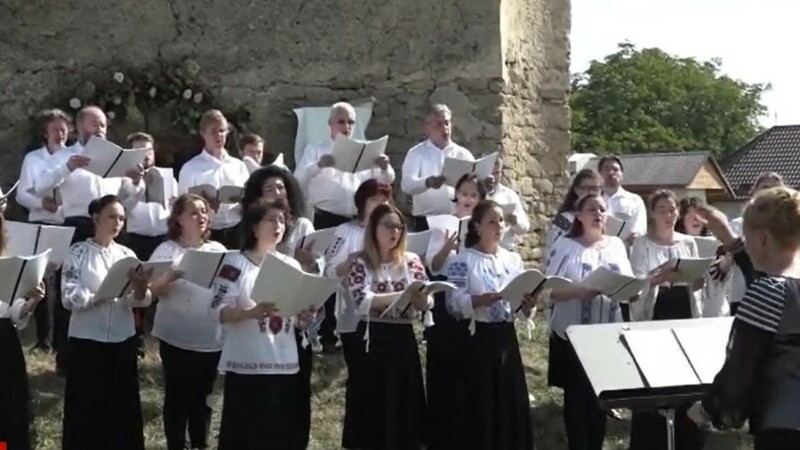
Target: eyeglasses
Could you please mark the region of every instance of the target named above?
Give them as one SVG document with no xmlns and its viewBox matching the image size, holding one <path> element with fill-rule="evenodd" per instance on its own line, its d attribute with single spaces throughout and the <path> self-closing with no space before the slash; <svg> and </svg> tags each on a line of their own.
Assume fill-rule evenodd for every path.
<svg viewBox="0 0 800 450">
<path fill-rule="evenodd" d="M 337 124 L 342 125 L 346 124 L 351 126 L 355 124 L 355 121 L 350 119 L 339 119 L 338 121 L 337 119 Z"/>
<path fill-rule="evenodd" d="M 404 225 L 396 223 L 380 223 L 380 225 L 390 231 L 396 231 L 400 232 L 404 229 Z"/>
</svg>

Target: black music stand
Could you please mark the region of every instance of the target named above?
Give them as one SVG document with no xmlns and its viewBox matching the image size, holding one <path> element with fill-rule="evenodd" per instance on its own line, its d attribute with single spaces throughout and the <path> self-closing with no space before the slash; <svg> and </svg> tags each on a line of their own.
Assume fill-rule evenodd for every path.
<svg viewBox="0 0 800 450">
<path fill-rule="evenodd" d="M 619 323 L 610 324 L 576 325 L 568 327 L 567 336 L 572 345 L 601 405 L 609 409 L 617 408 L 657 410 L 666 418 L 668 449 L 675 450 L 674 433 L 675 409 L 702 398 L 724 362 L 729 334 L 733 318 L 719 318 Z"/>
</svg>

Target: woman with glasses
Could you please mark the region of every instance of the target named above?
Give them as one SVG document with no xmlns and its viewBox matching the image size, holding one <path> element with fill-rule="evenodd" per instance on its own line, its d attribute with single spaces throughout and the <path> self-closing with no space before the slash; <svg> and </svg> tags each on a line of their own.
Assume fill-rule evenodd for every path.
<svg viewBox="0 0 800 450">
<path fill-rule="evenodd" d="M 348 396 L 364 408 L 364 422 L 359 434 L 345 447 L 355 449 L 422 449 L 424 444 L 425 400 L 421 366 L 413 324 L 418 315 L 432 307 L 432 299 L 416 291 L 409 296 L 410 303 L 399 306 L 393 305 L 398 295 L 413 282 L 428 280 L 423 264 L 418 255 L 405 251 L 406 224 L 402 213 L 393 206 L 384 203 L 376 207 L 371 214 L 365 231 L 364 248 L 353 261 L 347 278 L 348 290 L 361 318 L 357 333 L 359 345 L 366 345 L 360 383 L 348 385 Z"/>
</svg>

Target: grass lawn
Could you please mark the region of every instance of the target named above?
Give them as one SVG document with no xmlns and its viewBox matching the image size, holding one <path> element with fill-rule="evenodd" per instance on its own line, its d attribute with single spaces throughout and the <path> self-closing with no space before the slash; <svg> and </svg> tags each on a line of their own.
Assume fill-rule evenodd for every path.
<svg viewBox="0 0 800 450">
<path fill-rule="evenodd" d="M 538 450 L 555 450 L 566 449 L 566 440 L 561 414 L 561 391 L 546 387 L 547 357 L 547 327 L 539 320 L 532 342 L 520 337 L 529 389 L 535 397 L 534 410 L 534 425 Z M 339 448 L 341 432 L 346 371 L 341 354 L 333 355 L 315 355 L 312 385 L 312 425 L 310 450 L 329 450 Z M 26 352 L 29 375 L 34 398 L 34 429 L 36 449 L 47 450 L 60 448 L 63 381 L 55 376 L 52 356 L 39 353 Z M 150 340 L 147 356 L 140 364 L 141 396 L 145 427 L 146 445 L 148 449 L 161 449 L 164 441 L 161 417 L 162 395 L 162 376 L 156 342 Z M 744 432 L 730 433 L 715 433 L 710 436 L 706 446 L 706 450 L 752 450 L 751 438 Z M 609 420 L 605 449 L 621 450 L 627 448 L 629 425 L 627 421 Z M 218 429 L 222 400 L 222 385 L 220 376 L 215 393 L 211 401 L 214 408 L 214 430 Z M 24 339 L 26 348 L 30 347 L 33 324 L 25 333 Z"/>
</svg>

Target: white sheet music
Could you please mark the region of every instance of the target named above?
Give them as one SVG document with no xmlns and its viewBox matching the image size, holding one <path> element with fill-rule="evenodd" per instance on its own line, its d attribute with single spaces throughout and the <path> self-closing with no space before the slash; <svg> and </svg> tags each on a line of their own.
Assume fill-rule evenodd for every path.
<svg viewBox="0 0 800 450">
<path fill-rule="evenodd" d="M 671 268 L 675 269 L 677 273 L 675 282 L 681 282 L 690 283 L 704 278 L 710 266 L 714 260 L 713 258 L 672 258 L 658 269 L 667 269 Z"/>
<path fill-rule="evenodd" d="M 344 135 L 338 134 L 335 140 L 331 151 L 331 155 L 334 159 L 335 163 L 334 167 L 340 171 L 356 173 L 366 170 L 371 169 L 375 167 L 375 159 L 379 156 L 384 155 L 388 141 L 388 136 L 384 136 L 378 140 L 370 141 L 365 141 L 352 139 Z"/>
<path fill-rule="evenodd" d="M 427 216 L 426 219 L 430 229 L 438 229 L 450 234 L 457 233 L 459 234 L 459 239 L 462 245 L 468 230 L 468 222 L 470 218 L 469 216 L 460 219 L 451 214 Z"/>
<path fill-rule="evenodd" d="M 638 367 L 642 373 L 649 387 L 654 388 L 695 385 L 700 382 L 671 329 L 657 329 L 653 330 L 622 330 L 622 336 Z"/>
<path fill-rule="evenodd" d="M 501 288 L 500 294 L 504 300 L 508 301 L 511 305 L 512 311 L 516 311 L 520 307 L 525 296 L 539 290 L 555 288 L 571 284 L 573 282 L 563 277 L 547 277 L 541 272 L 535 269 L 528 269 L 518 274 L 506 282 Z"/>
<path fill-rule="evenodd" d="M 714 379 L 721 369 L 725 362 L 730 329 L 730 323 L 715 323 L 706 327 L 688 327 L 676 328 L 672 330 L 702 383 L 707 384 L 713 383 Z M 710 332 L 709 327 L 713 327 L 717 329 Z"/>
<path fill-rule="evenodd" d="M 417 280 L 408 285 L 404 291 L 387 294 L 394 297 L 390 305 L 383 311 L 379 317 L 383 318 L 393 310 L 405 313 L 410 306 L 411 297 L 414 292 L 419 292 L 425 295 L 433 295 L 440 292 L 451 293 L 456 291 L 457 287 L 451 283 L 443 281 L 430 281 L 428 282 Z"/>
<path fill-rule="evenodd" d="M 321 141 L 330 137 L 330 129 L 328 123 L 330 115 L 330 105 L 326 106 L 313 106 L 297 108 L 293 110 L 297 118 L 298 124 L 294 149 L 294 159 L 295 163 L 299 162 L 307 145 Z M 372 115 L 373 105 L 373 101 L 351 103 L 353 104 L 356 114 L 355 124 L 351 135 L 354 139 L 365 140 L 365 131 L 368 127 Z"/>
<path fill-rule="evenodd" d="M 317 308 L 322 306 L 327 298 L 335 291 L 340 282 L 338 279 L 308 274 L 292 266 L 277 256 L 269 254 L 262 265 L 254 285 L 251 296 L 258 303 L 273 303 L 284 317 L 294 316 L 313 307 Z"/>
<path fill-rule="evenodd" d="M 7 221 L 6 226 L 8 241 L 7 253 L 12 256 L 30 256 L 39 254 L 50 249 L 49 262 L 60 266 L 68 255 L 71 242 L 75 229 L 71 227 L 32 224 L 23 222 Z"/>
<path fill-rule="evenodd" d="M 104 178 L 123 177 L 130 170 L 135 169 L 143 164 L 147 154 L 151 150 L 146 148 L 140 149 L 124 149 L 111 142 L 101 138 L 93 137 L 87 142 L 82 155 L 90 158 L 90 162 L 84 169 L 97 175 Z"/>
<path fill-rule="evenodd" d="M 110 300 L 122 297 L 132 290 L 132 286 L 128 275 L 130 270 L 141 266 L 143 271 L 152 270 L 151 279 L 153 279 L 170 269 L 172 265 L 172 261 L 147 262 L 142 262 L 134 257 L 129 257 L 118 261 L 112 265 L 94 296 L 100 300 Z"/>
<path fill-rule="evenodd" d="M 695 236 L 694 238 L 698 249 L 698 253 L 700 258 L 715 258 L 716 256 L 717 250 L 722 243 L 712 236 Z"/>
<path fill-rule="evenodd" d="M 308 251 L 310 250 L 315 257 L 320 257 L 324 255 L 326 249 L 333 239 L 336 227 L 330 227 L 312 232 L 301 238 L 299 245 L 301 249 Z"/>
<path fill-rule="evenodd" d="M 189 193 L 202 196 L 205 194 L 205 196 L 213 198 L 217 200 L 221 203 L 236 203 L 240 201 L 244 192 L 244 187 L 226 185 L 221 187 L 218 189 L 209 184 L 203 184 L 195 186 L 189 188 Z"/>
<path fill-rule="evenodd" d="M 598 291 L 607 296 L 615 300 L 622 302 L 626 302 L 636 295 L 643 289 L 648 280 L 623 275 L 603 267 L 599 267 L 580 283 L 581 286 Z"/>
<path fill-rule="evenodd" d="M 172 168 L 166 168 L 152 167 L 145 172 L 144 178 L 146 189 L 146 201 L 149 203 L 157 203 L 164 206 L 165 208 L 170 209 L 171 200 L 177 198 L 178 194 L 175 188 L 176 184 L 175 182 L 174 173 Z"/>
<path fill-rule="evenodd" d="M 188 249 L 185 253 L 179 264 L 178 268 L 183 274 L 182 279 L 204 288 L 210 288 L 218 271 L 221 267 L 223 261 L 227 254 L 235 252 L 233 251 L 204 251 L 193 249 Z"/>
<path fill-rule="evenodd" d="M 0 257 L 0 276 L 3 281 L 0 285 L 0 299 L 10 304 L 14 299 L 21 298 L 36 287 L 43 280 L 49 260 L 50 252 L 51 251 L 47 250 L 37 255 L 31 256 L 20 256 Z"/>
<path fill-rule="evenodd" d="M 406 238 L 406 251 L 417 254 L 420 258 L 424 258 L 432 234 L 432 230 L 425 230 L 427 231 L 407 233 Z"/>
<path fill-rule="evenodd" d="M 635 222 L 629 218 L 616 216 L 609 214 L 606 217 L 605 234 L 609 236 L 615 236 L 621 239 L 626 239 L 632 235 Z"/>
<path fill-rule="evenodd" d="M 450 186 L 455 186 L 460 178 L 465 175 L 473 173 L 477 175 L 479 179 L 483 180 L 492 174 L 498 157 L 498 153 L 494 152 L 475 161 L 470 161 L 453 158 L 446 158 L 442 170 L 442 174 L 445 178 L 445 183 Z"/>
</svg>

